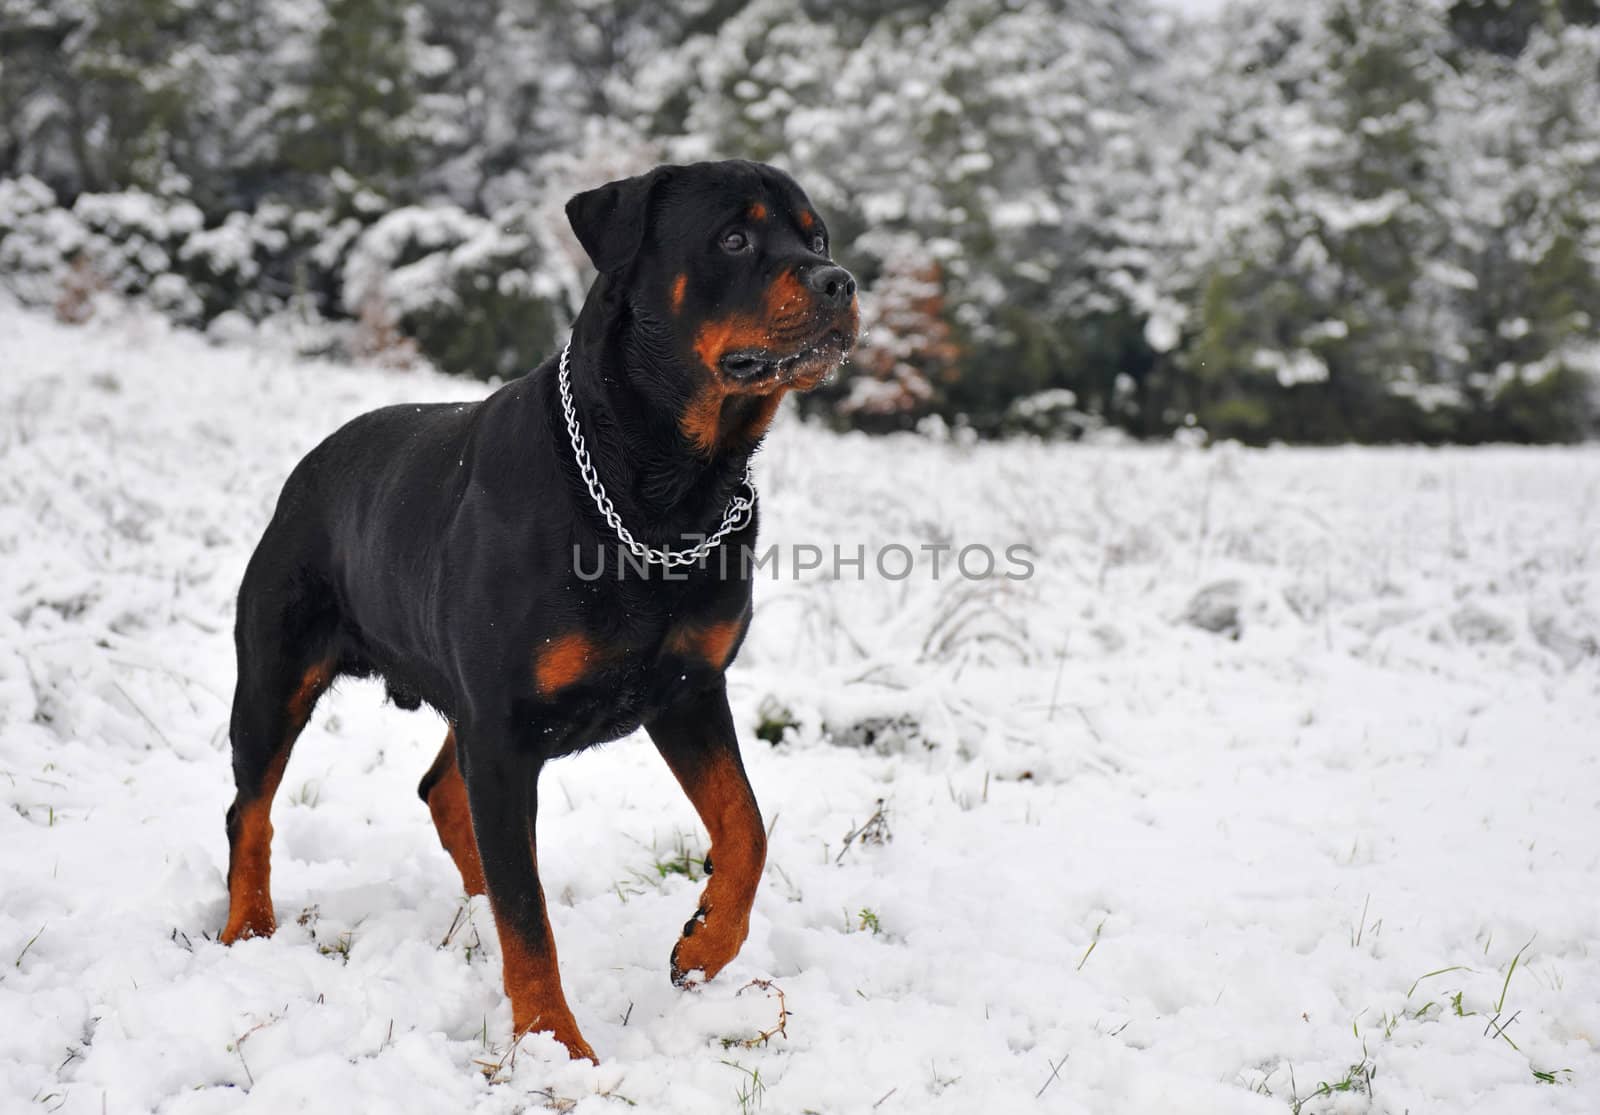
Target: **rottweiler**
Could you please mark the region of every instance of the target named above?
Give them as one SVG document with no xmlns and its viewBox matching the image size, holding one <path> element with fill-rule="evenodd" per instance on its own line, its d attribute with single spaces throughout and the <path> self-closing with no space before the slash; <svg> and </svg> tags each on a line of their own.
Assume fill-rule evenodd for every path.
<svg viewBox="0 0 1600 1115">
<path fill-rule="evenodd" d="M 681 987 L 715 976 L 741 949 L 765 856 L 765 828 L 741 759 L 724 678 L 752 619 L 751 566 L 717 551 L 751 552 L 759 523 L 747 467 L 786 392 L 814 388 L 850 354 L 858 333 L 856 280 L 833 260 L 827 224 L 789 175 L 758 162 L 728 161 L 662 167 L 573 196 L 565 213 L 597 272 L 564 350 L 477 403 L 391 406 L 354 418 L 311 451 L 291 473 L 241 583 L 236 618 L 237 679 L 230 728 L 236 795 L 227 813 L 229 907 L 223 943 L 274 932 L 270 879 L 271 804 L 295 742 L 320 696 L 338 676 L 381 677 L 394 704 L 437 709 L 450 727 L 418 790 L 469 893 L 488 895 L 501 947 L 515 1034 L 548 1031 L 575 1057 L 595 1058 L 565 999 L 536 863 L 537 778 L 546 762 L 644 728 L 709 831 L 708 883 L 670 956 L 670 977 Z"/>
</svg>

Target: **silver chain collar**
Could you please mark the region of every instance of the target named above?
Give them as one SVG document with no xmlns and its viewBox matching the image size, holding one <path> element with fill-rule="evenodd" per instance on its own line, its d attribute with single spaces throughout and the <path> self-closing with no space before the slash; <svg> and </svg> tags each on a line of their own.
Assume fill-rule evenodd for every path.
<svg viewBox="0 0 1600 1115">
<path fill-rule="evenodd" d="M 588 453 L 578 422 L 570 386 L 570 341 L 561 352 L 558 376 L 559 395 L 575 459 L 593 502 L 609 526 L 634 555 L 646 563 L 670 568 L 698 563 L 730 533 L 748 524 L 752 516 L 756 494 L 748 463 L 742 480 L 744 492 L 736 493 L 730 500 L 718 529 L 691 548 L 680 550 L 652 548 L 637 540 L 623 524 Z"/>
</svg>

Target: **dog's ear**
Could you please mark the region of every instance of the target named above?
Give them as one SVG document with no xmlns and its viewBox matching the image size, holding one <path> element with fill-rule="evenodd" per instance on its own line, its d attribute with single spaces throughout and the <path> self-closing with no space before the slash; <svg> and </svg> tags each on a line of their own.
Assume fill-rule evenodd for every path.
<svg viewBox="0 0 1600 1115">
<path fill-rule="evenodd" d="M 619 180 L 573 196 L 567 203 L 565 209 L 570 225 L 598 271 L 608 273 L 622 270 L 632 262 L 641 246 L 649 214 L 649 208 L 656 189 L 669 177 L 670 168 L 660 166 L 646 174 Z"/>
</svg>

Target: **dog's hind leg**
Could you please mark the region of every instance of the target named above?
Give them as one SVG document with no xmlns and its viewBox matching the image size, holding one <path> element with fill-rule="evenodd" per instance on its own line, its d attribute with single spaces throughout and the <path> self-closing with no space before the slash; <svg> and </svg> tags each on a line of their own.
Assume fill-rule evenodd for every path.
<svg viewBox="0 0 1600 1115">
<path fill-rule="evenodd" d="M 647 731 L 706 826 L 712 844 L 705 868 L 710 875 L 714 857 L 715 871 L 703 892 L 695 914 L 671 954 L 670 972 L 673 983 L 683 986 L 714 977 L 738 953 L 748 933 L 750 912 L 765 863 L 766 835 L 758 807 L 741 760 L 725 689 L 721 685 L 683 700 L 646 724 Z"/>
<path fill-rule="evenodd" d="M 456 737 L 453 727 L 446 736 L 438 755 L 418 786 L 418 794 L 430 810 L 441 844 L 451 857 L 460 873 L 465 891 L 468 895 L 484 895 L 486 891 L 483 869 L 473 828 L 466 788 L 458 762 Z"/>
<path fill-rule="evenodd" d="M 332 650 L 330 611 L 322 608 L 300 588 L 261 589 L 248 573 L 240 595 L 236 642 L 238 670 L 230 727 L 236 796 L 226 815 L 230 852 L 228 877 L 229 913 L 220 938 L 226 945 L 245 937 L 270 935 L 276 927 L 270 888 L 271 805 L 294 744 L 318 700 L 334 679 L 338 666 Z"/>
</svg>

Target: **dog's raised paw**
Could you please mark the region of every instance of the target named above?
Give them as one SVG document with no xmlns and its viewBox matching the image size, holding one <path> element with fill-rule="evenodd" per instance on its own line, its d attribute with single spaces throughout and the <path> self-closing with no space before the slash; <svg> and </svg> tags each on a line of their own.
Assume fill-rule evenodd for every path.
<svg viewBox="0 0 1600 1115">
<path fill-rule="evenodd" d="M 679 949 L 675 947 L 673 951 L 670 963 L 670 977 L 673 984 L 683 990 L 696 990 L 709 978 L 703 969 L 699 968 L 682 969 L 679 964 Z"/>
</svg>

